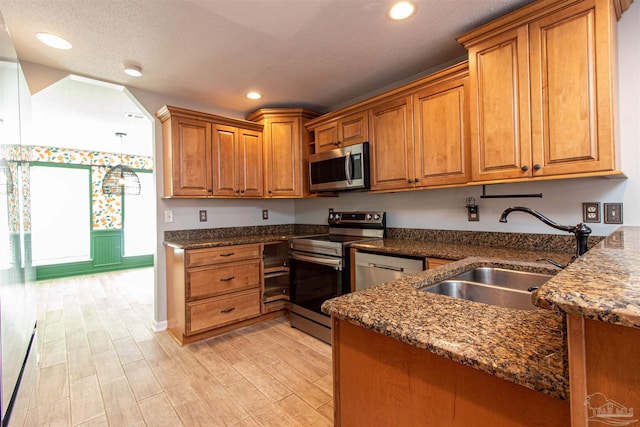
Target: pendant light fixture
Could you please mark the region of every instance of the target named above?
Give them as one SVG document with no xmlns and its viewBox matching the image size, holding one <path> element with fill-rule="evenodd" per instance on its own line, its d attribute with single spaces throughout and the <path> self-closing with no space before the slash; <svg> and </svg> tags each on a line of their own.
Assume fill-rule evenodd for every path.
<svg viewBox="0 0 640 427">
<path fill-rule="evenodd" d="M 0 158 L 0 194 L 2 195 L 13 194 L 13 177 L 10 168 L 9 164 L 5 158 Z"/>
<path fill-rule="evenodd" d="M 122 151 L 120 154 L 120 164 L 108 170 L 102 182 L 102 189 L 104 194 L 113 195 L 140 195 L 141 185 L 138 176 L 132 169 L 122 163 Z M 126 133 L 120 132 L 116 132 L 115 135 L 119 137 L 121 142 Z"/>
</svg>

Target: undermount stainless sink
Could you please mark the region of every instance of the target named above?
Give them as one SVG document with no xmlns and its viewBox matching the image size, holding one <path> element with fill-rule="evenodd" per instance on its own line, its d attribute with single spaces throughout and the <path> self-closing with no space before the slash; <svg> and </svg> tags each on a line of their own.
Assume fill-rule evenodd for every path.
<svg viewBox="0 0 640 427">
<path fill-rule="evenodd" d="M 489 267 L 480 267 L 420 289 L 423 291 L 506 308 L 529 310 L 538 309 L 532 304 L 530 288 L 539 286 L 554 276 L 545 274 L 533 273 Z"/>
<path fill-rule="evenodd" d="M 479 267 L 463 273 L 451 278 L 484 284 L 503 287 L 515 290 L 526 291 L 530 288 L 540 286 L 554 276 L 540 273 L 535 273 L 492 267 Z"/>
</svg>

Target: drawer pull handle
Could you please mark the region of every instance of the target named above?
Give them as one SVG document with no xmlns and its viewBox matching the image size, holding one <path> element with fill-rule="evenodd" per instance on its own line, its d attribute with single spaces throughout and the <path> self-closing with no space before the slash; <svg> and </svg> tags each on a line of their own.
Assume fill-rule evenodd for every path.
<svg viewBox="0 0 640 427">
<path fill-rule="evenodd" d="M 231 307 L 231 308 L 224 309 L 220 311 L 221 313 L 226 314 L 231 312 L 235 310 L 235 307 Z"/>
<path fill-rule="evenodd" d="M 224 253 L 219 255 L 222 257 L 227 257 L 232 256 L 235 254 L 233 253 Z"/>
<path fill-rule="evenodd" d="M 236 278 L 234 277 L 236 276 L 230 276 L 232 277 L 225 278 L 221 278 L 220 281 L 225 282 L 230 281 Z"/>
</svg>

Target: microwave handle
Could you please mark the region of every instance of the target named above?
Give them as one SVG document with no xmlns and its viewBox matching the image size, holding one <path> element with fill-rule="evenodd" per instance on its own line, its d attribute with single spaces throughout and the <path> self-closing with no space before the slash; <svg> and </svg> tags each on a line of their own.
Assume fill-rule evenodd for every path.
<svg viewBox="0 0 640 427">
<path fill-rule="evenodd" d="M 351 152 L 349 149 L 346 153 L 345 160 L 345 174 L 347 182 L 350 186 L 352 184 L 352 180 L 350 172 L 351 158 Z"/>
</svg>

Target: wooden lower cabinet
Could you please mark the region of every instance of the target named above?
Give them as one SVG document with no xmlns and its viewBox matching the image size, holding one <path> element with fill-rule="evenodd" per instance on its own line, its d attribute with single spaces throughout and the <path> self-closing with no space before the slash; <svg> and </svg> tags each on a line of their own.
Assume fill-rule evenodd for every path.
<svg viewBox="0 0 640 427">
<path fill-rule="evenodd" d="M 570 425 L 569 402 L 557 399 L 423 350 L 333 317 L 334 415 L 334 426 L 354 426 L 491 427 L 516 426 L 565 427 Z"/>
<path fill-rule="evenodd" d="M 277 317 L 287 312 L 288 306 L 282 306 L 268 312 L 264 308 L 262 301 L 264 290 L 262 253 L 263 244 L 249 244 L 201 249 L 183 249 L 171 247 L 166 247 L 167 263 L 167 329 L 181 345 L 223 333 L 233 329 Z"/>
<path fill-rule="evenodd" d="M 431 269 L 436 268 L 440 266 L 445 265 L 449 263 L 454 262 L 453 260 L 439 258 L 435 258 L 427 257 L 426 259 L 426 263 L 427 269 Z"/>
<path fill-rule="evenodd" d="M 640 407 L 640 329 L 587 319 L 577 315 L 567 315 L 567 319 L 571 407 L 571 427 L 579 427 L 613 425 L 638 425 L 640 418 L 638 411 Z"/>
<path fill-rule="evenodd" d="M 248 318 L 260 315 L 260 289 L 254 289 L 254 290 L 201 300 L 187 304 L 187 320 L 186 333 L 194 333 Z"/>
</svg>

